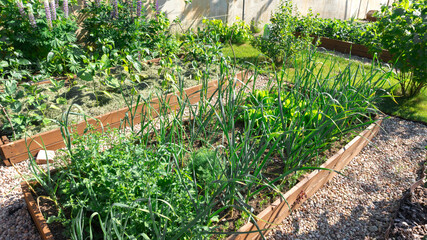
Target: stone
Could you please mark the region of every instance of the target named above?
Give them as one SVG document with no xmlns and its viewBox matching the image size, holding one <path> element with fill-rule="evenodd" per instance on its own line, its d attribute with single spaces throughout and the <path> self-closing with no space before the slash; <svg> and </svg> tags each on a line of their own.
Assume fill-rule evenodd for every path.
<svg viewBox="0 0 427 240">
<path fill-rule="evenodd" d="M 368 230 L 371 232 L 377 232 L 378 231 L 378 227 L 373 225 L 371 226 L 369 226 Z"/>
<path fill-rule="evenodd" d="M 49 160 L 49 163 L 52 163 L 55 156 L 55 151 L 49 150 L 40 150 L 37 155 L 36 160 L 37 163 L 39 164 L 43 164 L 47 163 L 47 160 Z"/>
</svg>

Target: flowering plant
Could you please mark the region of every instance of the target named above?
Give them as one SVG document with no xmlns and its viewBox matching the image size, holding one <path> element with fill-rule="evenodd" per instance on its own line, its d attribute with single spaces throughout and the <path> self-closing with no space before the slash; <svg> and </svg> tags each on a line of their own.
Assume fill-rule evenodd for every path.
<svg viewBox="0 0 427 240">
<path fill-rule="evenodd" d="M 125 54 L 132 53 L 148 54 L 152 57 L 160 56 L 160 52 L 166 55 L 177 51 L 178 47 L 177 41 L 169 31 L 170 22 L 163 13 L 151 6 L 154 12 L 158 11 L 153 17 L 147 16 L 148 9 L 143 5 L 143 1 L 137 0 L 128 1 L 114 0 L 109 3 L 104 2 L 98 3 L 89 3 L 87 7 L 81 11 L 88 17 L 83 22 L 85 30 L 89 33 L 85 37 L 84 41 L 93 49 L 101 54 L 105 42 L 112 43 L 116 49 Z"/>
<path fill-rule="evenodd" d="M 43 71 L 47 73 L 62 73 L 69 70 L 70 59 L 78 47 L 75 43 L 76 39 L 75 33 L 77 29 L 77 24 L 74 18 L 67 16 L 61 8 L 56 6 L 55 0 L 46 0 L 42 2 L 34 0 L 19 0 L 15 2 L 8 1 L 4 3 L 0 11 L 0 22 L 2 22 L 2 28 L 0 28 L 0 35 L 6 38 L 8 46 L 22 53 L 23 58 L 27 59 L 31 62 L 33 71 Z"/>
</svg>

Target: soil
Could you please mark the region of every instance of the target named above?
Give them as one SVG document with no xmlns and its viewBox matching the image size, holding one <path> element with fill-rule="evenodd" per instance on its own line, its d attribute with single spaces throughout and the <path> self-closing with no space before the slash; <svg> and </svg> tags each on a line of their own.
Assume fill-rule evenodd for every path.
<svg viewBox="0 0 427 240">
<path fill-rule="evenodd" d="M 56 218 L 58 215 L 58 210 L 55 206 L 54 202 L 46 197 L 47 196 L 48 196 L 41 186 L 37 185 L 39 186 L 33 186 L 33 187 L 36 192 L 32 192 L 32 195 L 44 217 L 45 220 L 48 220 L 50 218 Z M 64 234 L 68 233 L 68 232 L 64 225 L 57 221 L 47 221 L 47 224 L 55 240 L 70 240 L 71 238 Z"/>
<path fill-rule="evenodd" d="M 427 186 L 426 181 L 420 180 L 410 187 L 400 201 L 400 205 L 396 213 L 395 212 L 395 217 L 388 230 L 386 233 L 386 239 L 427 239 Z M 423 167 L 421 171 L 421 176 L 424 177 L 425 175 L 425 167 Z"/>
</svg>

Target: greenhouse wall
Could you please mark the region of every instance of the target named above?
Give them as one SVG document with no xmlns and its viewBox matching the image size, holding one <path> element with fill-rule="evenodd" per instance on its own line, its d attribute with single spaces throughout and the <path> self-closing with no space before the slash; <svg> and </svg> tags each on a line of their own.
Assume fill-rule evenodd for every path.
<svg viewBox="0 0 427 240">
<path fill-rule="evenodd" d="M 267 23 L 271 16 L 272 11 L 274 11 L 280 3 L 280 0 L 194 0 L 186 4 L 186 0 L 158 0 L 158 4 L 161 10 L 165 12 L 171 21 L 177 18 L 181 20 L 181 25 L 186 28 L 199 25 L 204 17 L 209 18 L 222 19 L 233 23 L 237 18 L 242 19 L 249 24 L 252 21 L 263 23 Z M 293 0 L 294 4 L 302 14 L 307 14 L 311 8 L 313 12 L 323 18 L 331 18 L 346 19 L 355 18 L 364 19 L 368 10 L 380 10 L 381 5 L 390 5 L 393 0 Z"/>
<path fill-rule="evenodd" d="M 277 8 L 281 1 L 279 0 L 194 0 L 190 1 L 186 0 L 157 0 L 157 5 L 164 12 L 171 21 L 177 19 L 181 20 L 181 27 L 185 29 L 197 26 L 201 24 L 203 18 L 217 19 L 221 19 L 228 22 L 233 22 L 237 19 L 242 19 L 249 24 L 253 21 L 257 23 L 268 23 L 272 13 Z M 319 14 L 319 17 L 326 18 L 346 19 L 355 18 L 364 19 L 368 10 L 380 10 L 382 5 L 391 5 L 393 0 L 293 0 L 294 4 L 299 12 L 305 15 L 311 9 L 314 14 Z M 150 0 L 145 3 L 147 8 L 149 4 L 154 4 L 156 0 Z M 82 4 L 82 0 L 78 0 L 78 9 Z M 180 28 L 176 23 L 174 27 Z"/>
</svg>

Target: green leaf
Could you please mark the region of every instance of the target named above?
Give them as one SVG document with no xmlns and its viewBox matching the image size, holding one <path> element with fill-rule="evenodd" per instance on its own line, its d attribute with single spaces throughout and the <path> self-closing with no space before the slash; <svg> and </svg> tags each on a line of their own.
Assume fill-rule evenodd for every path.
<svg viewBox="0 0 427 240">
<path fill-rule="evenodd" d="M 51 123 L 51 120 L 47 118 L 44 118 L 42 121 L 44 125 L 49 125 L 47 124 Z"/>
<path fill-rule="evenodd" d="M 29 60 L 25 59 L 19 59 L 18 62 L 20 65 L 30 65 L 31 63 Z"/>
<path fill-rule="evenodd" d="M 62 105 L 66 105 L 67 103 L 67 99 L 62 97 L 60 97 L 56 99 L 56 103 Z"/>
<path fill-rule="evenodd" d="M 54 51 L 53 53 L 52 51 L 48 53 L 47 58 L 47 62 L 49 62 L 53 59 L 54 55 Z"/>
<path fill-rule="evenodd" d="M 78 75 L 79 78 L 85 81 L 93 81 L 93 76 L 92 71 L 88 70 L 84 70 L 86 71 L 79 72 Z"/>
<path fill-rule="evenodd" d="M 50 108 L 58 110 L 62 110 L 60 108 L 53 104 L 52 105 L 51 103 Z"/>
<path fill-rule="evenodd" d="M 0 61 L 0 68 L 5 68 L 9 66 L 9 65 L 7 61 Z"/>
<path fill-rule="evenodd" d="M 112 98 L 112 95 L 107 91 L 102 91 L 104 94 L 111 98 Z"/>
</svg>

